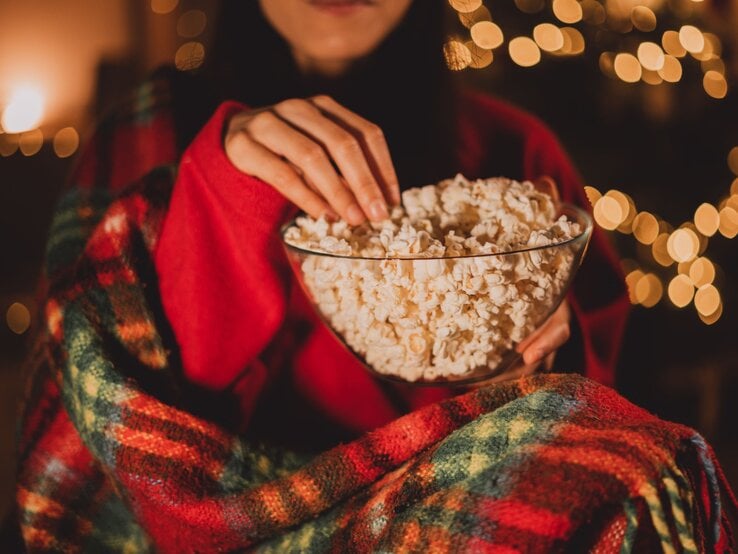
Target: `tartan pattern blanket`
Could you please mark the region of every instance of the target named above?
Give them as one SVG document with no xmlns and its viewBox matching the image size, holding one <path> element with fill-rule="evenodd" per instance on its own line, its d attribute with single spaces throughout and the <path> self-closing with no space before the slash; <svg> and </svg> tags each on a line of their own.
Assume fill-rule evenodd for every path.
<svg viewBox="0 0 738 554">
<path fill-rule="evenodd" d="M 663 421 L 629 403 L 612 390 L 575 375 L 539 375 L 475 390 L 407 415 L 382 428 L 316 456 L 307 456 L 271 445 L 255 444 L 231 431 L 216 415 L 202 412 L 178 368 L 176 350 L 158 302 L 151 256 L 176 175 L 175 165 L 158 168 L 117 197 L 101 189 L 72 188 L 64 195 L 53 223 L 48 258 L 50 280 L 45 309 L 45 327 L 35 349 L 20 437 L 16 512 L 27 551 L 33 552 L 232 552 L 252 549 L 267 552 L 534 552 L 567 551 L 623 552 L 640 551 L 691 552 L 729 551 L 733 540 L 725 511 L 737 505 L 709 445 L 692 429 Z"/>
</svg>

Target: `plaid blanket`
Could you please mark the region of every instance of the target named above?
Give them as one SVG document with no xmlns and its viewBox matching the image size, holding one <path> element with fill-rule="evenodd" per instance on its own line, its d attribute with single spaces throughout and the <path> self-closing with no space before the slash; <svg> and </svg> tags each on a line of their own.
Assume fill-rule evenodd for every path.
<svg viewBox="0 0 738 554">
<path fill-rule="evenodd" d="M 45 329 L 37 345 L 20 437 L 17 515 L 28 551 L 92 552 L 225 552 L 252 549 L 268 552 L 452 552 L 644 551 L 687 552 L 730 551 L 732 539 L 725 508 L 736 503 L 709 445 L 691 429 L 662 421 L 627 402 L 612 390 L 575 375 L 540 375 L 475 390 L 407 415 L 356 440 L 314 456 L 254 442 L 232 431 L 219 399 L 208 398 L 183 380 L 173 339 L 159 303 L 151 258 L 176 173 L 174 165 L 157 168 L 118 197 L 96 188 L 70 189 L 62 199 L 52 227 L 48 267 L 52 276 L 45 305 Z"/>
</svg>

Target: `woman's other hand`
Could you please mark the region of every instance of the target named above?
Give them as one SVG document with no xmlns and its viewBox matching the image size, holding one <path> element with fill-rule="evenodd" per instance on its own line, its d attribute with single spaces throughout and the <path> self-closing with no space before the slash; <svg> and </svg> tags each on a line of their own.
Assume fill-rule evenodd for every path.
<svg viewBox="0 0 738 554">
<path fill-rule="evenodd" d="M 323 217 L 334 220 L 340 217 L 355 226 L 367 220 L 379 221 L 388 217 L 388 205 L 400 204 L 400 191 L 398 181 L 382 129 L 347 109 L 328 96 L 321 95 L 308 99 L 289 99 L 269 107 L 239 113 L 229 121 L 224 144 L 228 159 L 241 171 L 259 178 L 272 186 L 301 209 L 316 218 Z"/>
</svg>

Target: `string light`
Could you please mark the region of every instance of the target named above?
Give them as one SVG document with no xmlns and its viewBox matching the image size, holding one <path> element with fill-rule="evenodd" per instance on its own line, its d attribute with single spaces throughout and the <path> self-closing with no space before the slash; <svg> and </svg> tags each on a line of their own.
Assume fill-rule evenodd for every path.
<svg viewBox="0 0 738 554">
<path fill-rule="evenodd" d="M 194 38 L 203 33 L 207 25 L 207 16 L 202 10 L 192 9 L 182 14 L 178 20 L 177 25 L 177 31 L 178 35 L 184 38 Z"/>
<path fill-rule="evenodd" d="M 3 130 L 7 133 L 20 133 L 32 130 L 39 125 L 42 119 L 43 115 L 45 100 L 43 92 L 40 88 L 30 84 L 22 84 L 15 87 L 10 94 L 9 99 L 0 119 Z"/>
<path fill-rule="evenodd" d="M 541 58 L 541 53 L 539 47 L 531 38 L 525 37 L 516 37 L 510 41 L 508 46 L 509 50 L 509 54 L 514 63 L 523 67 L 530 67 L 538 63 Z"/>
<path fill-rule="evenodd" d="M 631 21 L 636 29 L 645 32 L 649 32 L 655 30 L 657 23 L 657 19 L 655 13 L 649 8 L 645 6 L 635 6 L 631 12 Z"/>
<path fill-rule="evenodd" d="M 39 152 L 43 145 L 44 136 L 40 129 L 35 129 L 35 130 L 24 133 L 20 136 L 19 147 L 22 154 L 26 156 L 32 156 Z"/>
<path fill-rule="evenodd" d="M 176 9 L 180 0 L 151 0 L 151 8 L 153 12 L 157 14 L 164 15 L 170 13 Z"/>
<path fill-rule="evenodd" d="M 614 63 L 614 70 L 616 75 L 622 80 L 628 83 L 634 83 L 640 81 L 642 74 L 642 69 L 641 65 L 636 57 L 628 53 L 620 53 L 615 56 Z"/>
<path fill-rule="evenodd" d="M 689 277 L 680 273 L 674 277 L 670 282 L 668 288 L 668 297 L 675 306 L 681 308 L 685 307 L 692 301 L 695 290 Z"/>
<path fill-rule="evenodd" d="M 450 5 L 457 11 L 463 13 L 469 13 L 473 12 L 479 8 L 482 4 L 482 0 L 449 0 Z"/>
<path fill-rule="evenodd" d="M 472 61 L 472 55 L 468 47 L 464 44 L 456 40 L 450 40 L 444 44 L 443 52 L 447 66 L 452 70 L 459 71 L 469 66 Z"/>
<path fill-rule="evenodd" d="M 550 23 L 543 23 L 536 26 L 533 30 L 533 38 L 540 49 L 549 52 L 553 52 L 561 49 L 564 45 L 564 36 L 561 29 Z"/>
<path fill-rule="evenodd" d="M 175 65 L 179 70 L 184 71 L 193 70 L 199 67 L 203 64 L 205 56 L 205 47 L 201 42 L 191 41 L 180 46 L 175 55 Z"/>
<path fill-rule="evenodd" d="M 72 156 L 77 150 L 79 146 L 79 135 L 73 127 L 67 127 L 58 131 L 55 135 L 53 141 L 53 147 L 56 155 L 60 158 L 66 158 Z"/>
<path fill-rule="evenodd" d="M 503 43 L 504 37 L 502 31 L 498 25 L 490 21 L 480 21 L 471 27 L 470 32 L 473 42 L 481 48 L 483 49 L 490 50 L 497 48 Z"/>
<path fill-rule="evenodd" d="M 9 329 L 14 333 L 20 335 L 26 332 L 30 326 L 31 320 L 30 312 L 26 306 L 19 302 L 15 302 L 6 310 L 6 323 Z"/>
</svg>

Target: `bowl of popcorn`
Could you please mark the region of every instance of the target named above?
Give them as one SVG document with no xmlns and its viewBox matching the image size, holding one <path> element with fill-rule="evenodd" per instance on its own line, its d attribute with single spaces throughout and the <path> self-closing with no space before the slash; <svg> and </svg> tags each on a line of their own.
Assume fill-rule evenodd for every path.
<svg viewBox="0 0 738 554">
<path fill-rule="evenodd" d="M 393 208 L 388 220 L 352 226 L 343 221 L 331 222 L 302 215 L 281 228 L 286 253 L 300 283 L 315 308 L 332 332 L 373 373 L 388 380 L 427 385 L 460 385 L 481 381 L 501 373 L 521 358 L 514 347 L 542 324 L 560 305 L 584 255 L 593 229 L 590 214 L 575 206 L 558 202 L 530 182 L 519 182 L 500 177 L 470 181 L 459 175 L 452 179 L 402 192 L 402 206 Z"/>
</svg>

